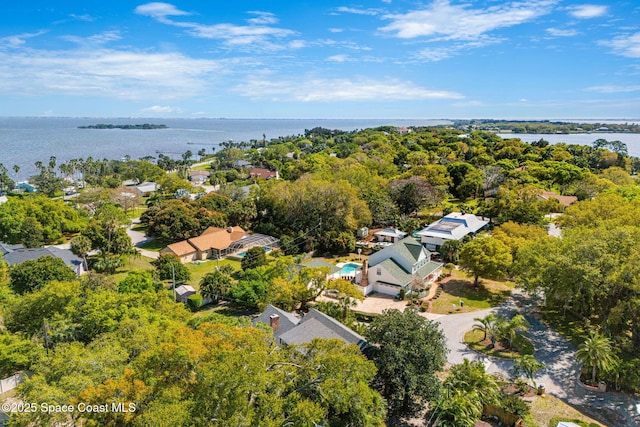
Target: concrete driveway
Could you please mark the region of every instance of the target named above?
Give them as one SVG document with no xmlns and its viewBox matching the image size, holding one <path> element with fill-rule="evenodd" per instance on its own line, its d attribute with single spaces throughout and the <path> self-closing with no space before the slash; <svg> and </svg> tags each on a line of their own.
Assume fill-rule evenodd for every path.
<svg viewBox="0 0 640 427">
<path fill-rule="evenodd" d="M 593 418 L 609 426 L 624 427 L 640 427 L 640 397 L 612 392 L 600 393 L 587 391 L 578 386 L 576 382 L 579 370 L 579 365 L 575 356 L 576 347 L 560 334 L 548 328 L 539 318 L 535 309 L 539 301 L 516 290 L 512 297 L 499 307 L 474 312 L 441 316 L 435 320 L 440 324 L 446 337 L 447 345 L 450 350 L 448 361 L 451 365 L 463 362 L 464 357 L 470 360 L 480 360 L 484 362 L 488 372 L 509 376 L 509 370 L 513 363 L 511 360 L 489 357 L 471 350 L 464 343 L 463 336 L 475 323 L 474 318 L 481 318 L 492 312 L 498 313 L 510 317 L 517 313 L 523 314 L 531 326 L 528 335 L 536 349 L 534 356 L 547 367 L 538 374 L 535 379 L 538 384 L 544 384 L 546 391 L 568 403 Z"/>
<path fill-rule="evenodd" d="M 127 235 L 131 238 L 134 248 L 143 256 L 155 259 L 159 258 L 159 252 L 151 251 L 139 247 L 153 239 L 143 233 L 138 231 L 133 230 L 132 227 L 140 223 L 140 218 L 136 218 L 132 220 L 131 225 L 127 227 L 126 231 Z"/>
</svg>

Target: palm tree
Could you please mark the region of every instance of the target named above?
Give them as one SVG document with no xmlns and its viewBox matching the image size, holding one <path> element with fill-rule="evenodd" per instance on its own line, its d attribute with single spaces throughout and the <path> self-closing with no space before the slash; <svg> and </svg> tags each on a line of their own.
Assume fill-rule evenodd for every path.
<svg viewBox="0 0 640 427">
<path fill-rule="evenodd" d="M 531 355 L 524 355 L 519 358 L 515 360 L 514 364 L 511 369 L 511 373 L 514 377 L 518 377 L 523 375 L 532 382 L 534 388 L 538 387 L 537 386 L 534 377 L 535 373 L 545 367 L 545 365 L 537 360 Z"/>
<path fill-rule="evenodd" d="M 527 331 L 530 325 L 522 315 L 517 314 L 509 321 L 504 324 L 503 331 L 503 336 L 507 338 L 509 342 L 509 348 L 512 348 L 513 341 L 519 332 L 523 332 Z"/>
<path fill-rule="evenodd" d="M 474 324 L 472 330 L 481 330 L 484 334 L 483 341 L 487 339 L 487 336 L 489 331 L 496 319 L 496 315 L 493 313 L 491 313 L 483 318 L 474 318 L 474 321 L 481 323 L 479 324 Z"/>
<path fill-rule="evenodd" d="M 607 371 L 611 369 L 616 362 L 616 357 L 613 353 L 610 339 L 594 331 L 590 331 L 589 335 L 579 347 L 576 353 L 576 358 L 586 366 L 592 368 L 592 383 L 596 383 L 596 376 L 597 370 L 602 371 Z"/>
<path fill-rule="evenodd" d="M 454 390 L 450 393 L 445 393 L 434 412 L 436 417 L 433 426 L 444 427 L 473 427 L 481 417 L 483 408 L 477 396 L 477 392 L 473 391 L 469 393 L 461 390 Z"/>
<path fill-rule="evenodd" d="M 450 374 L 447 378 L 444 384 L 449 389 L 463 391 L 467 393 L 475 392 L 477 397 L 482 405 L 495 404 L 498 400 L 500 393 L 500 388 L 496 379 L 493 375 L 487 373 L 484 364 L 480 361 L 470 361 L 465 358 L 462 364 L 453 365 L 450 370 Z"/>
</svg>

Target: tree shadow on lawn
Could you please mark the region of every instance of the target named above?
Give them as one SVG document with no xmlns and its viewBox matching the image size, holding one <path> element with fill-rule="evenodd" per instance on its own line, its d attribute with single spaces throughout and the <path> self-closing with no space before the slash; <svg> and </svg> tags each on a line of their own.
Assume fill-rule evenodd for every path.
<svg viewBox="0 0 640 427">
<path fill-rule="evenodd" d="M 492 306 L 496 306 L 502 303 L 505 299 L 511 295 L 511 290 L 505 289 L 492 291 L 486 288 L 482 282 L 475 288 L 472 281 L 464 280 L 451 280 L 441 285 L 443 292 L 458 298 L 464 298 L 471 301 L 486 301 Z"/>
</svg>

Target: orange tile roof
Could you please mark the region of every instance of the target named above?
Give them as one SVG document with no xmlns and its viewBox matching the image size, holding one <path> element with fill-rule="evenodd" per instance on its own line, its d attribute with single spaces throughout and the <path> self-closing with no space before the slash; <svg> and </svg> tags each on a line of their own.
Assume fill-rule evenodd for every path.
<svg viewBox="0 0 640 427">
<path fill-rule="evenodd" d="M 181 241 L 168 245 L 167 248 L 176 255 L 180 257 L 196 252 L 196 249 L 187 241 Z"/>
<path fill-rule="evenodd" d="M 235 227 L 230 227 L 226 229 L 215 227 L 210 227 L 207 229 L 199 236 L 188 240 L 191 245 L 201 251 L 205 251 L 212 248 L 214 249 L 221 250 L 228 247 L 235 241 L 243 237 L 246 233 L 242 228 L 237 226 Z"/>
<path fill-rule="evenodd" d="M 552 198 L 558 200 L 562 205 L 566 207 L 577 201 L 577 197 L 575 196 L 567 196 L 559 195 L 556 193 L 549 191 L 544 191 L 541 196 L 544 200 L 549 200 L 547 199 Z"/>
</svg>

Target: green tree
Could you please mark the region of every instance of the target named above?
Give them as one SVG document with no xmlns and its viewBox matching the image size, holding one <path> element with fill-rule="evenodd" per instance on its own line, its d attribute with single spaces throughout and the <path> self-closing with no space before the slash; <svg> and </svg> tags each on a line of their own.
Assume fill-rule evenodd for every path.
<svg viewBox="0 0 640 427">
<path fill-rule="evenodd" d="M 517 314 L 510 320 L 506 322 L 502 325 L 502 336 L 508 340 L 509 344 L 509 348 L 512 348 L 514 340 L 518 333 L 527 331 L 530 325 L 526 320 L 521 314 Z"/>
<path fill-rule="evenodd" d="M 13 266 L 10 272 L 10 286 L 17 294 L 23 294 L 39 288 L 48 283 L 55 281 L 67 281 L 76 279 L 76 275 L 72 269 L 64 263 L 62 259 L 50 256 L 43 256 L 36 260 L 29 260 Z"/>
<path fill-rule="evenodd" d="M 439 399 L 436 407 L 428 419 L 435 417 L 432 426 L 443 427 L 473 427 L 481 417 L 483 408 L 475 391 L 469 392 L 455 389 L 446 393 Z"/>
<path fill-rule="evenodd" d="M 254 246 L 246 251 L 245 255 L 242 259 L 241 263 L 241 267 L 243 270 L 255 268 L 266 264 L 267 260 L 266 253 L 264 248 L 259 246 Z"/>
<path fill-rule="evenodd" d="M 385 310 L 381 316 L 377 316 L 367 329 L 365 335 L 371 343 L 376 344 L 372 357 L 378 369 L 375 383 L 387 401 L 391 413 L 408 416 L 427 401 L 436 398 L 440 388 L 440 382 L 434 374 L 444 367 L 447 352 L 444 335 L 435 323 L 426 319 L 413 310 L 400 311 L 396 310 Z"/>
<path fill-rule="evenodd" d="M 535 374 L 540 370 L 545 368 L 544 364 L 536 360 L 533 355 L 522 355 L 520 358 L 516 359 L 510 371 L 513 377 L 518 378 L 516 377 L 524 376 L 530 381 L 532 382 L 534 388 L 537 387 L 535 380 Z"/>
<path fill-rule="evenodd" d="M 233 280 L 229 275 L 225 274 L 218 270 L 206 274 L 201 280 L 199 286 L 200 292 L 204 298 L 209 298 L 214 303 L 216 303 L 230 291 L 233 284 Z"/>
<path fill-rule="evenodd" d="M 83 260 L 85 270 L 88 270 L 88 266 L 86 258 L 87 254 L 91 251 L 92 247 L 92 242 L 87 236 L 79 235 L 71 239 L 70 244 L 72 252 L 76 255 L 81 257 Z"/>
<path fill-rule="evenodd" d="M 483 277 L 491 279 L 499 279 L 504 277 L 512 262 L 511 250 L 501 241 L 491 237 L 478 237 L 467 243 L 461 250 L 459 257 L 459 264 L 462 269 L 470 273 L 474 276 L 474 286 L 478 286 L 479 278 Z"/>
<path fill-rule="evenodd" d="M 161 253 L 159 257 L 150 263 L 155 267 L 154 275 L 160 280 L 166 281 L 175 279 L 176 283 L 183 283 L 190 280 L 191 276 L 190 272 L 185 265 L 181 263 L 180 259 L 176 255 L 168 253 Z"/>
<path fill-rule="evenodd" d="M 135 270 L 127 273 L 127 276 L 118 283 L 118 292 L 123 293 L 139 293 L 147 291 L 155 292 L 159 289 L 161 285 L 155 281 L 151 273 L 147 271 L 139 270 Z"/>
<path fill-rule="evenodd" d="M 605 372 L 610 370 L 614 365 L 616 361 L 616 357 L 613 350 L 610 339 L 594 331 L 590 331 L 589 335 L 578 348 L 576 355 L 577 359 L 587 367 L 592 369 L 591 382 L 596 384 L 596 377 L 597 371 Z"/>
<path fill-rule="evenodd" d="M 486 372 L 484 364 L 479 361 L 470 361 L 465 358 L 462 364 L 453 365 L 449 371 L 449 375 L 445 381 L 444 385 L 446 389 L 463 391 L 470 394 L 474 392 L 482 406 L 497 403 L 500 395 L 500 388 L 498 382 L 495 377 Z"/>
</svg>

